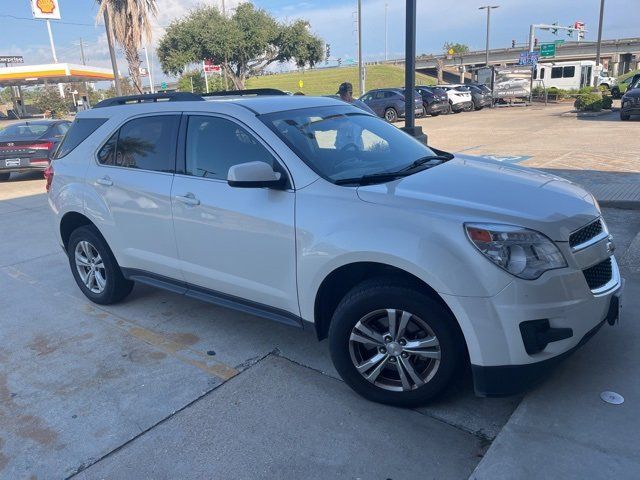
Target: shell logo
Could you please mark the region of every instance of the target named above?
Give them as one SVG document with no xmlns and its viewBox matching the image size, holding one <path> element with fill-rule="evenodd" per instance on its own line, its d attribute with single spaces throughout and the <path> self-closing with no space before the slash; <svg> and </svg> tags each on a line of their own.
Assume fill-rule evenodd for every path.
<svg viewBox="0 0 640 480">
<path fill-rule="evenodd" d="M 36 6 L 40 11 L 43 14 L 52 14 L 54 11 L 56 7 L 55 2 L 52 0 L 37 0 L 36 2 Z"/>
</svg>

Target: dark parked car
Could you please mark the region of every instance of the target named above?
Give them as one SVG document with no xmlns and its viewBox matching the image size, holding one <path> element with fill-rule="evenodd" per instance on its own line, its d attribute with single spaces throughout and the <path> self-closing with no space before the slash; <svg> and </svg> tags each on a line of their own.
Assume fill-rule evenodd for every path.
<svg viewBox="0 0 640 480">
<path fill-rule="evenodd" d="M 415 89 L 421 94 L 425 113 L 432 116 L 436 116 L 442 113 L 449 113 L 450 109 L 450 106 L 447 94 L 445 91 L 439 88 L 427 86 L 419 86 Z"/>
<path fill-rule="evenodd" d="M 640 74 L 636 74 L 628 85 L 626 92 L 622 97 L 621 102 L 620 118 L 624 121 L 629 120 L 632 115 L 640 115 Z"/>
<path fill-rule="evenodd" d="M 379 116 L 386 119 L 389 122 L 395 122 L 401 117 L 405 116 L 405 90 L 400 88 L 390 88 L 386 89 L 381 89 L 371 90 L 359 99 L 366 104 Z M 422 97 L 418 92 L 414 92 L 415 114 L 419 116 L 424 115 L 424 110 Z"/>
<path fill-rule="evenodd" d="M 49 165 L 50 157 L 66 133 L 72 122 L 64 120 L 38 120 L 34 121 L 26 121 L 10 125 L 0 131 L 0 181 L 8 181 L 12 172 L 22 172 L 32 170 L 39 170 L 44 171 Z"/>
</svg>

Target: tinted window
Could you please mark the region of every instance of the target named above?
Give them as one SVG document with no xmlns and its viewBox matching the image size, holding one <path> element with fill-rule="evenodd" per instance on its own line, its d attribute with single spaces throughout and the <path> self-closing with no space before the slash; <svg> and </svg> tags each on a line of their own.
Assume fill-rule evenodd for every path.
<svg viewBox="0 0 640 480">
<path fill-rule="evenodd" d="M 44 134 L 49 129 L 49 125 L 44 125 L 14 124 L 0 130 L 0 138 L 10 138 L 31 137 L 31 138 L 40 136 Z"/>
<path fill-rule="evenodd" d="M 107 119 L 99 118 L 80 118 L 74 120 L 67 132 L 59 148 L 58 148 L 55 158 L 62 158 L 73 150 L 103 124 L 107 121 Z"/>
<path fill-rule="evenodd" d="M 272 155 L 247 131 L 235 123 L 222 118 L 207 116 L 191 116 L 188 121 L 186 147 L 186 174 L 194 176 L 217 179 L 226 180 L 229 168 L 235 165 L 256 161 L 265 162 L 277 169 L 278 167 Z"/>
<path fill-rule="evenodd" d="M 540 78 L 543 79 L 545 78 L 545 68 L 542 68 L 540 74 Z"/>
<path fill-rule="evenodd" d="M 66 133 L 69 129 L 70 124 L 64 123 L 60 124 L 57 124 L 54 129 L 54 135 L 65 135 Z"/>
<path fill-rule="evenodd" d="M 116 165 L 115 156 L 117 140 L 118 136 L 118 132 L 115 132 L 110 138 L 103 146 L 98 153 L 98 160 L 100 164 L 114 166 Z"/>
<path fill-rule="evenodd" d="M 562 67 L 553 67 L 551 71 L 551 77 L 552 79 L 557 78 L 562 78 Z"/>
<path fill-rule="evenodd" d="M 575 66 L 565 66 L 567 67 L 563 67 L 563 78 L 573 78 L 575 75 Z"/>
<path fill-rule="evenodd" d="M 115 152 L 115 160 L 113 156 L 113 145 L 106 149 L 107 145 L 99 152 L 98 156 L 101 163 L 123 167 L 171 173 L 175 168 L 175 160 L 176 140 L 180 116 L 176 115 L 164 115 L 138 118 L 128 122 L 121 127 L 118 133 Z"/>
</svg>

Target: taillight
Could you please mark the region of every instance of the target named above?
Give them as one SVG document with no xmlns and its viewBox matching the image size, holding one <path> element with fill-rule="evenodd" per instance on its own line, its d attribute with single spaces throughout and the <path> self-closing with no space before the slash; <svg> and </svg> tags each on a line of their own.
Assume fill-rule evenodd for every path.
<svg viewBox="0 0 640 480">
<path fill-rule="evenodd" d="M 45 187 L 47 192 L 51 191 L 50 190 L 54 174 L 53 166 L 50 164 L 44 171 L 44 176 L 46 181 L 46 185 Z"/>
</svg>

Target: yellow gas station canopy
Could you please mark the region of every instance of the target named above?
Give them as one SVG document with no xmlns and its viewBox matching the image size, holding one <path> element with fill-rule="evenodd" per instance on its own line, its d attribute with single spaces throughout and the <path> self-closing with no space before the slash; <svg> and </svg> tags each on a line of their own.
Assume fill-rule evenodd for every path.
<svg viewBox="0 0 640 480">
<path fill-rule="evenodd" d="M 35 85 L 64 83 L 88 81 L 90 82 L 103 81 L 110 81 L 115 78 L 111 69 L 74 64 L 64 63 L 52 64 L 36 65 L 0 68 L 0 87 L 15 86 L 30 86 Z"/>
</svg>

